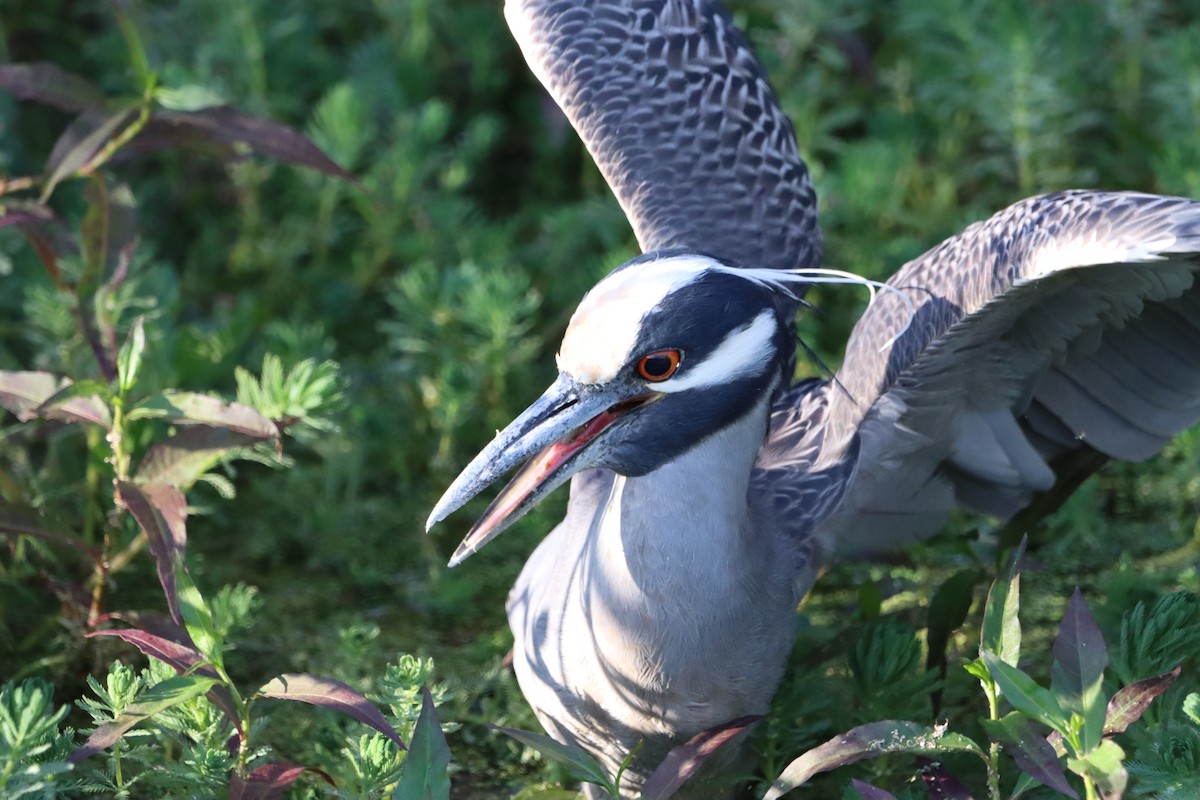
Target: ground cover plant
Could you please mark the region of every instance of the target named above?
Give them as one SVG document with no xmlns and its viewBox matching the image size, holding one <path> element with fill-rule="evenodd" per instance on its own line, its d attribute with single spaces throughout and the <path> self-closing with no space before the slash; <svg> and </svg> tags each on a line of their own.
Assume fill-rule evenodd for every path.
<svg viewBox="0 0 1200 800">
<path fill-rule="evenodd" d="M 551 379 L 554 349 L 573 304 L 604 272 L 637 252 L 623 216 L 571 131 L 528 74 L 494 0 L 319 3 L 209 0 L 170 4 L 10 0 L 0 9 L 0 418 L 0 795 L 387 797 L 568 797 L 587 764 L 537 755 L 538 731 L 507 668 L 503 597 L 534 542 L 560 517 L 564 497 L 547 503 L 461 569 L 443 567 L 471 513 L 428 538 L 420 532 L 428 509 L 461 465 Z M 805 779 L 792 797 L 1193 797 L 1200 782 L 1200 434 L 1192 430 L 1146 465 L 1110 465 L 1052 515 L 1003 527 L 964 515 L 942 536 L 886 563 L 837 565 L 798 612 L 799 644 L 772 713 L 754 728 L 753 796 Z M 1200 21 L 1188 3 L 1019 3 L 729 2 L 766 64 L 814 173 L 828 245 L 827 264 L 878 278 L 972 220 L 1034 192 L 1088 186 L 1200 195 Z M 799 329 L 820 360 L 832 367 L 863 299 L 852 290 L 818 289 Z M 666 797 L 686 772 L 678 765 L 656 787 Z M 718 731 L 690 751 L 699 758 L 725 740 Z M 319 703 L 273 703 L 279 693 Z M 1009 555 L 1028 532 L 1023 560 Z"/>
</svg>

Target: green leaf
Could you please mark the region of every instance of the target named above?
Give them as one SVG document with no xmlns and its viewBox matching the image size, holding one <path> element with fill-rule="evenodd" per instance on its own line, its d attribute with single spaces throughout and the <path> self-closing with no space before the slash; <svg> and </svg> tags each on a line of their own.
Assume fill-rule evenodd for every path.
<svg viewBox="0 0 1200 800">
<path fill-rule="evenodd" d="M 1010 665 L 991 652 L 986 651 L 981 655 L 985 665 L 1006 699 L 1017 710 L 1066 735 L 1069 728 L 1069 716 L 1060 707 L 1054 694 L 1048 690 L 1036 684 L 1034 680 L 1018 668 Z"/>
<path fill-rule="evenodd" d="M 1026 537 L 1014 548 L 1004 572 L 996 578 L 988 594 L 981 631 L 980 655 L 987 651 L 997 654 L 1003 662 L 1015 667 L 1019 661 L 1021 642 L 1021 630 L 1019 620 L 1019 587 L 1020 563 L 1025 551 Z"/>
<path fill-rule="evenodd" d="M 859 726 L 805 753 L 790 763 L 773 783 L 763 800 L 774 800 L 806 783 L 814 775 L 866 759 L 893 753 L 939 754 L 953 751 L 970 752 L 985 760 L 983 752 L 975 742 L 960 734 L 947 732 L 941 727 L 934 728 L 909 721 L 886 720 Z"/>
<path fill-rule="evenodd" d="M 91 734 L 85 744 L 72 753 L 67 761 L 76 763 L 110 746 L 137 724 L 155 714 L 205 693 L 217 683 L 217 679 L 194 674 L 173 676 L 142 691 L 131 705 L 114 721 L 100 726 Z"/>
<path fill-rule="evenodd" d="M 135 386 L 145 348 L 144 316 L 139 316 L 135 321 L 129 333 L 126 341 L 119 352 L 117 361 L 118 375 L 118 387 L 122 395 L 126 394 Z"/>
<path fill-rule="evenodd" d="M 1099 746 L 1081 758 L 1071 758 L 1067 760 L 1068 769 L 1081 776 L 1090 777 L 1100 790 L 1101 796 L 1107 800 L 1120 797 L 1124 792 L 1128 779 L 1128 774 L 1123 764 L 1125 756 L 1124 750 L 1111 739 L 1104 739 Z"/>
<path fill-rule="evenodd" d="M 1103 638 L 1080 592 L 1076 587 L 1065 613 L 1053 647 L 1054 659 L 1051 671 L 1051 688 L 1061 708 L 1080 716 L 1079 734 L 1083 754 L 1089 752 L 1099 744 L 1105 724 L 1107 701 L 1102 688 L 1103 673 L 1108 662 L 1107 649 Z"/>
<path fill-rule="evenodd" d="M 1200 693 L 1193 692 L 1188 694 L 1185 699 L 1182 707 L 1184 712 L 1193 723 L 1200 726 Z"/>
<path fill-rule="evenodd" d="M 404 769 L 392 800 L 447 800 L 450 795 L 450 782 L 447 774 L 451 755 L 438 718 L 433 700 L 428 688 L 423 688 L 422 708 L 413 732 L 409 750 L 404 762 Z"/>
<path fill-rule="evenodd" d="M 962 625 L 972 604 L 975 588 L 982 579 L 982 574 L 979 570 L 971 569 L 957 572 L 949 578 L 938 588 L 930 602 L 927 619 L 927 669 L 936 669 L 941 677 L 945 678 L 947 668 L 946 651 L 951 634 Z M 941 690 L 935 692 L 935 709 L 940 706 Z"/>
<path fill-rule="evenodd" d="M 603 767 L 596 758 L 580 747 L 561 743 L 546 736 L 519 729 L 490 725 L 492 729 L 496 730 L 535 750 L 544 757 L 565 766 L 576 779 L 599 785 L 603 787 L 615 796 L 616 792 L 613 779 L 609 777 Z"/>
<path fill-rule="evenodd" d="M 219 670 L 223 670 L 223 641 L 213 623 L 211 612 L 180 558 L 176 558 L 174 572 L 180 609 L 185 627 L 197 649 Z"/>
<path fill-rule="evenodd" d="M 55 144 L 46 165 L 46 178 L 41 196 L 43 201 L 49 198 L 57 184 L 81 170 L 119 131 L 137 116 L 137 108 L 128 106 L 114 111 L 105 116 L 100 116 L 90 113 L 83 114 L 64 130 Z"/>
<path fill-rule="evenodd" d="M 1057 755 L 1042 733 L 1031 719 L 1017 712 L 1013 712 L 998 720 L 982 719 L 981 723 L 990 738 L 1000 744 L 1003 749 L 1017 764 L 1022 771 L 1037 781 L 1071 798 L 1077 798 L 1077 794 L 1068 784 Z"/>
</svg>

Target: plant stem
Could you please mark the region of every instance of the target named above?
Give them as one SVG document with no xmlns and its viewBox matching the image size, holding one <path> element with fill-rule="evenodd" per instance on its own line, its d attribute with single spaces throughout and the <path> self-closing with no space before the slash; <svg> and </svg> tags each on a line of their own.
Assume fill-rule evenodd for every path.
<svg viewBox="0 0 1200 800">
<path fill-rule="evenodd" d="M 993 741 L 989 743 L 987 767 L 987 779 L 988 789 L 991 800 L 1001 800 L 999 768 L 1000 745 Z M 998 698 L 995 683 L 989 680 L 983 684 L 989 705 L 989 718 L 993 720 L 999 720 L 998 707 Z"/>
</svg>

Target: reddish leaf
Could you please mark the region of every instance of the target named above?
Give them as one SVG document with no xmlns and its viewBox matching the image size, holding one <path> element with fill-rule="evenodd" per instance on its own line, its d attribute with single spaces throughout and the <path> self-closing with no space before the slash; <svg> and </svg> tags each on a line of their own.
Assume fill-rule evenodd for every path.
<svg viewBox="0 0 1200 800">
<path fill-rule="evenodd" d="M 896 800 L 895 796 L 885 790 L 864 782 L 857 779 L 852 779 L 852 785 L 855 790 L 863 800 Z"/>
<path fill-rule="evenodd" d="M 253 115 L 230 106 L 218 106 L 187 113 L 164 111 L 155 113 L 152 119 L 160 124 L 158 135 L 163 136 L 163 127 L 170 126 L 186 130 L 213 142 L 244 145 L 254 152 L 285 163 L 308 167 L 353 183 L 354 178 L 331 159 L 303 134 L 277 121 Z M 182 136 L 180 142 L 186 142 Z"/>
<path fill-rule="evenodd" d="M 713 756 L 718 750 L 762 718 L 761 714 L 742 717 L 701 732 L 682 745 L 673 748 L 661 764 L 656 767 L 645 783 L 642 796 L 648 800 L 665 800 L 675 794 L 684 783 L 694 776 L 707 760 Z"/>
<path fill-rule="evenodd" d="M 7 201 L 0 205 L 0 228 L 15 225 L 35 225 L 55 219 L 52 209 L 38 202 L 16 201 Z M 0 187 L 4 185 L 4 180 L 0 178 Z"/>
<path fill-rule="evenodd" d="M 283 796 L 284 792 L 302 775 L 307 772 L 320 776 L 331 786 L 336 788 L 336 784 L 330 775 L 324 771 L 316 768 L 284 763 L 277 763 L 258 767 L 244 780 L 235 774 L 231 777 L 229 800 L 273 800 Z"/>
<path fill-rule="evenodd" d="M 1003 749 L 1017 764 L 1020 769 L 1031 777 L 1054 790 L 1077 800 L 1078 796 L 1068 783 L 1054 749 L 1043 736 L 1034 721 L 1018 712 L 1013 712 L 998 720 L 985 719 L 981 721 L 989 737 L 1000 744 Z"/>
<path fill-rule="evenodd" d="M 140 484 L 120 480 L 117 484 L 117 493 L 121 502 L 128 508 L 141 529 L 146 533 L 149 546 L 156 562 L 156 568 L 172 618 L 177 625 L 184 625 L 174 570 L 174 564 L 184 558 L 186 547 L 186 522 L 187 512 L 186 499 L 176 487 L 163 484 Z"/>
<path fill-rule="evenodd" d="M 302 702 L 344 713 L 384 734 L 403 750 L 407 748 L 397 733 L 373 704 L 351 687 L 337 680 L 313 675 L 292 673 L 280 675 L 258 689 L 260 696 Z"/>
<path fill-rule="evenodd" d="M 76 549 L 85 554 L 98 564 L 103 562 L 102 554 L 96 549 L 73 537 L 48 530 L 43 526 L 42 518 L 35 509 L 0 502 L 0 533 L 31 536 Z"/>
<path fill-rule="evenodd" d="M 252 408 L 236 403 L 229 403 L 213 396 L 190 392 L 168 391 L 147 399 L 135 407 L 128 415 L 129 419 L 150 418 L 160 418 L 172 423 L 182 425 L 205 425 L 224 428 L 259 439 L 278 439 L 278 430 L 274 423 Z"/>
<path fill-rule="evenodd" d="M 186 489 L 199 477 L 215 465 L 222 455 L 237 447 L 249 446 L 262 438 L 233 431 L 226 428 L 198 425 L 184 429 L 175 435 L 154 444 L 142 460 L 134 474 L 138 482 L 166 484 Z"/>
<path fill-rule="evenodd" d="M 185 630 L 172 624 L 164 622 L 157 633 L 136 629 L 113 629 L 93 631 L 88 636 L 110 636 L 118 638 L 134 646 L 146 656 L 155 658 L 169 665 L 181 674 L 190 673 L 218 679 L 218 673 L 210 666 L 201 664 L 206 660 L 192 645 Z M 241 719 L 236 709 L 236 704 L 227 686 L 215 685 L 207 694 L 211 702 L 223 711 L 240 735 L 243 733 Z"/>
<path fill-rule="evenodd" d="M 1128 726 L 1140 718 L 1153 700 L 1167 690 L 1180 676 L 1181 668 L 1177 667 L 1171 672 L 1132 683 L 1119 690 L 1110 701 L 1107 708 L 1104 735 L 1109 736 L 1124 732 Z"/>
<path fill-rule="evenodd" d="M 78 75 L 65 71 L 53 63 L 43 62 L 33 62 L 0 65 L 0 88 L 23 100 L 31 100 L 66 111 L 80 112 L 103 106 L 105 99 L 97 87 L 90 81 Z"/>
<path fill-rule="evenodd" d="M 89 422 L 99 424 L 107 428 L 112 424 L 107 407 L 95 394 L 78 397 L 69 396 L 61 402 L 45 408 L 46 402 L 73 385 L 71 381 L 45 372 L 0 371 L 0 406 L 15 414 L 19 420 L 26 421 L 40 417 L 54 419 L 66 422 Z"/>
<path fill-rule="evenodd" d="M 942 763 L 918 756 L 917 761 L 920 768 L 919 774 L 927 789 L 929 800 L 974 800 L 969 792 L 955 777 L 948 773 L 945 767 Z"/>
<path fill-rule="evenodd" d="M 46 224 L 44 219 L 41 224 L 18 223 L 18 228 L 27 239 L 44 266 L 56 287 L 66 292 L 71 286 L 64 276 L 58 262 L 60 254 L 73 254 L 79 251 L 72 233 L 56 218 L 50 226 Z"/>
<path fill-rule="evenodd" d="M 215 679 L 198 675 L 176 675 L 144 690 L 138 696 L 137 701 L 129 705 L 119 718 L 96 728 L 85 743 L 68 757 L 68 762 L 77 763 L 110 746 L 118 740 L 129 730 L 148 717 L 205 693 L 216 683 Z"/>
<path fill-rule="evenodd" d="M 43 188 L 43 196 L 48 196 L 59 182 L 83 169 L 119 131 L 136 117 L 137 109 L 128 107 L 109 113 L 85 112 L 65 129 L 55 144 L 46 165 L 47 178 Z"/>
</svg>

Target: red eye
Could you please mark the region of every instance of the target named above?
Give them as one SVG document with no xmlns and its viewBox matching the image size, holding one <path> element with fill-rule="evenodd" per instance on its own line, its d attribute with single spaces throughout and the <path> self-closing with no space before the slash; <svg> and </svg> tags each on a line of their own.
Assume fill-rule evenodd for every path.
<svg viewBox="0 0 1200 800">
<path fill-rule="evenodd" d="M 658 382 L 668 379 L 676 372 L 681 362 L 682 354 L 680 350 L 671 349 L 652 352 L 642 357 L 637 363 L 636 370 L 641 377 L 649 381 Z"/>
</svg>

